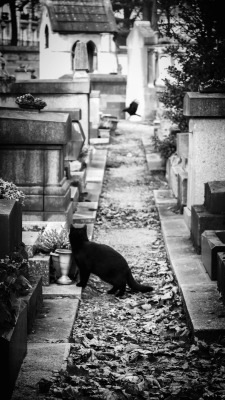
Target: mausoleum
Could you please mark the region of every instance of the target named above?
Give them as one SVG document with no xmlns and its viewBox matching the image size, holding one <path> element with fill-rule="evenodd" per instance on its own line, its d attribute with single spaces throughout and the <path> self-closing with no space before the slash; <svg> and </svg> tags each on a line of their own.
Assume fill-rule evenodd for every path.
<svg viewBox="0 0 225 400">
<path fill-rule="evenodd" d="M 111 5 L 110 0 L 86 0 L 82 1 L 68 0 L 65 2 L 58 0 L 47 0 L 44 2 L 40 26 L 40 79 L 56 79 L 72 73 L 76 69 L 75 60 L 75 53 L 77 42 L 83 42 L 86 44 L 88 56 L 89 72 L 106 73 L 116 73 L 118 68 L 117 64 L 116 47 L 114 40 L 114 35 L 117 30 L 116 24 Z"/>
</svg>

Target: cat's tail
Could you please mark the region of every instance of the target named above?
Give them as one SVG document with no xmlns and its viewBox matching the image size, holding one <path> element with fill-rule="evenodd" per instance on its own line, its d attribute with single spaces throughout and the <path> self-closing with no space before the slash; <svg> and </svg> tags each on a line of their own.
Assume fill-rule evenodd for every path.
<svg viewBox="0 0 225 400">
<path fill-rule="evenodd" d="M 145 285 L 139 284 L 134 278 L 131 271 L 129 271 L 127 277 L 127 283 L 130 288 L 135 291 L 144 292 L 149 292 L 154 290 L 153 287 Z"/>
</svg>

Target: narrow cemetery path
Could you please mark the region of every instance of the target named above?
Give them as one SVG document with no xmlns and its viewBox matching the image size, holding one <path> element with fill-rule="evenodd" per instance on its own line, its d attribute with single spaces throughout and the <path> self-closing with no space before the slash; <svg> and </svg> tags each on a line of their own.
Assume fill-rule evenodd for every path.
<svg viewBox="0 0 225 400">
<path fill-rule="evenodd" d="M 73 332 L 73 342 L 68 360 L 68 372 L 58 375 L 46 399 L 105 399 L 109 400 L 130 399 L 170 400 L 175 399 L 225 399 L 225 340 L 218 343 L 209 343 L 192 339 L 187 325 L 181 298 L 168 261 L 157 211 L 154 204 L 153 189 L 168 188 L 163 174 L 148 172 L 141 135 L 148 134 L 151 127 L 127 121 L 121 121 L 118 126 L 118 132 L 112 136 L 111 143 L 108 147 L 108 156 L 104 184 L 93 238 L 96 242 L 109 244 L 124 255 L 138 281 L 150 283 L 155 289 L 153 293 L 132 293 L 128 290 L 121 299 L 106 293 L 109 286 L 93 276 L 83 293 L 78 315 Z"/>
</svg>

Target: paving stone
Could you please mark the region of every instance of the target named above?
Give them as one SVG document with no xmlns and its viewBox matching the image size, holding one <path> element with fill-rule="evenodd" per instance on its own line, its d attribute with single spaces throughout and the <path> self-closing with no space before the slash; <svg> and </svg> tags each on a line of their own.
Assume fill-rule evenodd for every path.
<svg viewBox="0 0 225 400">
<path fill-rule="evenodd" d="M 98 207 L 98 203 L 96 202 L 78 202 L 77 207 L 77 209 L 73 216 L 73 223 L 81 224 L 88 223 L 92 223 L 95 221 Z"/>
<path fill-rule="evenodd" d="M 153 190 L 153 194 L 154 194 L 155 201 L 157 205 L 164 204 L 172 205 L 172 204 L 176 205 L 177 204 L 177 200 L 175 198 L 171 189 L 167 189 L 169 190 Z"/>
<path fill-rule="evenodd" d="M 188 285 L 182 285 L 181 290 L 188 316 L 191 329 L 195 336 L 203 340 L 213 339 L 214 340 L 218 339 L 222 335 L 224 335 L 225 326 L 224 325 L 224 318 L 220 317 L 224 315 L 224 306 L 221 301 L 219 292 L 218 292 L 216 283 L 208 283 L 210 284 Z"/>
</svg>

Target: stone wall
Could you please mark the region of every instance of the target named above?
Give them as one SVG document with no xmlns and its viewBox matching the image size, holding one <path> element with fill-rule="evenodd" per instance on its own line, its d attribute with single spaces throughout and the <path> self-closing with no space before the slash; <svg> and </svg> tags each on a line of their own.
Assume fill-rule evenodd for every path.
<svg viewBox="0 0 225 400">
<path fill-rule="evenodd" d="M 116 117 L 120 119 L 124 119 L 124 114 L 121 110 L 125 107 L 126 99 L 126 85 L 127 81 L 125 76 L 110 74 L 109 75 L 105 74 L 89 74 L 90 78 L 91 86 L 91 90 L 96 91 L 100 91 L 100 111 L 104 114 L 111 114 Z"/>
</svg>

